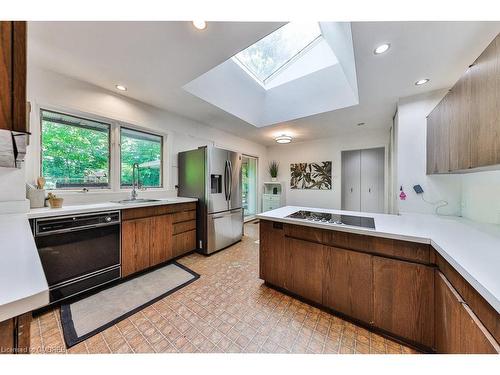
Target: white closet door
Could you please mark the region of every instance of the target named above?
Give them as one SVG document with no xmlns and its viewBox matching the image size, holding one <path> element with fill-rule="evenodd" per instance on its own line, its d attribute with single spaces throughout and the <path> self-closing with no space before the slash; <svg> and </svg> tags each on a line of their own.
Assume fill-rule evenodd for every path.
<svg viewBox="0 0 500 375">
<path fill-rule="evenodd" d="M 384 148 L 376 148 L 372 149 L 361 150 L 361 211 L 365 212 L 384 213 L 384 169 L 385 153 Z"/>
<path fill-rule="evenodd" d="M 361 154 L 359 150 L 353 151 L 342 151 L 342 210 L 359 211 L 361 210 L 360 192 L 360 182 Z"/>
</svg>

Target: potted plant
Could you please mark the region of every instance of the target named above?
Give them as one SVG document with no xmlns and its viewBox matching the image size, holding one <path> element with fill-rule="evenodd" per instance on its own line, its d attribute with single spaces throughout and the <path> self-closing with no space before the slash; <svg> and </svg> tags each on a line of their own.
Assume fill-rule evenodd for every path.
<svg viewBox="0 0 500 375">
<path fill-rule="evenodd" d="M 269 162 L 268 170 L 271 177 L 271 181 L 273 182 L 277 181 L 278 171 L 279 164 L 277 161 L 273 160 L 274 161 Z"/>
</svg>

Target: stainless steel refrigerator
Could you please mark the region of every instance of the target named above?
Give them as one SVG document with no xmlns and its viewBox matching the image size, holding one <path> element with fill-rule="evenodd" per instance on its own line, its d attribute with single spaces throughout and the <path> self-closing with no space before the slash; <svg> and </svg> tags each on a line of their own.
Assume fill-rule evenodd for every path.
<svg viewBox="0 0 500 375">
<path fill-rule="evenodd" d="M 178 196 L 199 198 L 199 207 L 197 215 L 197 232 L 198 248 L 207 255 L 227 247 L 241 240 L 243 233 L 242 184 L 241 167 L 242 157 L 239 153 L 213 147 L 202 147 L 198 149 L 178 153 Z"/>
</svg>

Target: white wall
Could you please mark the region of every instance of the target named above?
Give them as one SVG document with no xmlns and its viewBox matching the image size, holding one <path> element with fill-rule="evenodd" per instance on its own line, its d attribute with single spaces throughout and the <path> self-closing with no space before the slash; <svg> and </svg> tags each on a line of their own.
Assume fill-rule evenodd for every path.
<svg viewBox="0 0 500 375">
<path fill-rule="evenodd" d="M 500 224 L 500 171 L 487 171 L 483 172 L 471 173 L 462 176 L 462 216 L 474 221 L 489 223 Z"/>
<path fill-rule="evenodd" d="M 424 191 L 424 198 L 428 201 L 434 202 L 440 200 L 446 200 L 449 204 L 438 211 L 442 213 L 460 215 L 461 185 L 461 175 L 426 175 L 426 117 L 445 94 L 447 90 L 438 90 L 431 93 L 400 99 L 398 105 L 397 122 L 397 187 L 395 194 L 400 195 L 399 187 L 402 186 L 407 196 L 405 201 L 397 199 L 399 212 L 435 213 L 435 206 L 424 202 L 413 190 L 413 185 L 420 184 Z"/>
<path fill-rule="evenodd" d="M 177 155 L 179 151 L 191 149 L 205 145 L 213 145 L 226 148 L 259 157 L 259 163 L 266 163 L 266 148 L 258 144 L 163 110 L 81 81 L 46 70 L 30 64 L 28 70 L 28 99 L 32 104 L 33 110 L 31 116 L 32 143 L 29 147 L 26 163 L 26 177 L 28 181 L 32 181 L 39 175 L 39 122 L 39 108 L 47 107 L 64 111 L 90 114 L 103 118 L 115 120 L 161 133 L 167 135 L 167 172 L 165 189 L 160 192 L 147 192 L 142 194 L 169 196 L 176 195 L 174 187 L 177 183 Z M 109 200 L 111 195 L 101 192 L 94 193 L 63 193 L 67 204 L 76 203 L 92 200 Z M 121 195 L 127 195 L 122 191 Z"/>
<path fill-rule="evenodd" d="M 306 142 L 272 146 L 268 148 L 268 160 L 276 160 L 280 163 L 278 180 L 284 182 L 286 187 L 286 205 L 292 205 L 340 209 L 341 205 L 341 151 L 378 147 L 386 147 L 386 154 L 389 140 L 389 130 L 372 130 L 367 127 L 358 129 L 354 132 L 341 135 L 336 137 Z M 319 161 L 332 161 L 332 190 L 310 190 L 290 189 L 290 164 L 301 162 L 317 162 Z M 266 167 L 266 179 L 271 180 Z M 387 174 L 387 162 L 386 164 L 386 176 Z"/>
</svg>

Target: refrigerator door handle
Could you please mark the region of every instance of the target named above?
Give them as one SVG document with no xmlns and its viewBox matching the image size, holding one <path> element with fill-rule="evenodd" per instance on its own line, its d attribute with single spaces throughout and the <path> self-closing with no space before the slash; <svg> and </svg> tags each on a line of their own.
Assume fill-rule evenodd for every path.
<svg viewBox="0 0 500 375">
<path fill-rule="evenodd" d="M 228 160 L 228 164 L 229 178 L 229 184 L 228 182 L 229 190 L 229 194 L 228 198 L 229 202 L 231 200 L 232 192 L 232 185 L 233 181 L 232 180 L 233 176 L 232 169 L 232 164 L 230 160 Z"/>
<path fill-rule="evenodd" d="M 224 188 L 225 200 L 228 201 L 228 181 L 229 177 L 228 172 L 228 162 L 226 159 L 224 169 Z"/>
</svg>

